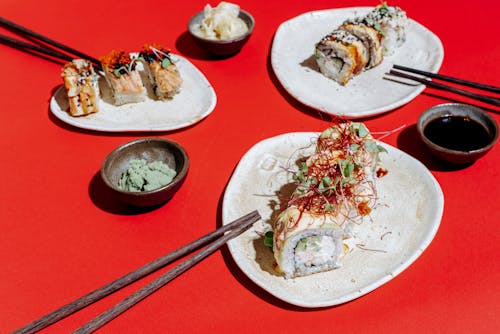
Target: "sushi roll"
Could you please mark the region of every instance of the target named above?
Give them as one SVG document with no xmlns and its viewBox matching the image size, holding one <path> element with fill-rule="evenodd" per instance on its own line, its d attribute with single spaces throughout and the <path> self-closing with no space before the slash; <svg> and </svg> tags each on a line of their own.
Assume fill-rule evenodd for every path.
<svg viewBox="0 0 500 334">
<path fill-rule="evenodd" d="M 99 94 L 98 79 L 92 65 L 89 61 L 82 59 L 76 59 L 64 65 L 61 75 L 63 79 L 69 103 L 69 112 L 71 116 L 83 116 L 100 111 L 99 110 Z"/>
<path fill-rule="evenodd" d="M 359 38 L 345 30 L 338 29 L 322 38 L 320 42 L 316 44 L 315 51 L 315 58 L 321 72 L 327 77 L 336 81 L 342 85 L 344 85 L 356 74 L 362 71 L 368 61 L 369 57 L 368 51 Z"/>
<path fill-rule="evenodd" d="M 137 62 L 131 58 L 129 53 L 124 51 L 112 50 L 109 54 L 101 58 L 100 61 L 104 71 L 106 79 L 111 89 L 114 99 L 115 105 L 121 105 L 129 103 L 141 102 L 145 100 L 145 91 L 140 74 L 136 67 L 137 66 Z"/>
<path fill-rule="evenodd" d="M 145 69 L 148 75 L 148 78 L 153 88 L 155 94 L 158 99 L 164 99 L 171 98 L 180 91 L 182 80 L 180 73 L 170 54 L 170 51 L 158 45 L 152 45 L 146 44 L 143 48 L 138 57 L 143 60 L 145 64 Z"/>
<path fill-rule="evenodd" d="M 408 20 L 405 12 L 401 8 L 393 6 L 389 6 L 384 2 L 377 6 L 370 12 L 366 15 L 363 21 L 365 24 L 373 27 L 381 32 L 383 36 L 382 45 L 383 46 L 385 55 L 392 55 L 396 49 L 404 43 L 406 39 L 405 29 L 408 24 Z"/>
<path fill-rule="evenodd" d="M 344 234 L 342 226 L 337 221 L 333 215 L 316 216 L 309 213 L 302 213 L 297 207 L 291 206 L 281 213 L 277 220 L 274 234 L 273 249 L 276 262 L 281 273 L 287 278 L 291 278 L 308 275 L 337 268 L 341 266 L 340 260 L 344 252 L 343 236 Z"/>
<path fill-rule="evenodd" d="M 278 216 L 273 225 L 273 250 L 278 270 L 287 278 L 307 275 L 339 267 L 343 256 L 348 250 L 352 224 L 360 224 L 371 212 L 376 203 L 377 197 L 375 186 L 375 179 L 384 176 L 388 172 L 379 165 L 379 153 L 385 151 L 376 142 L 363 124 L 358 122 L 343 122 L 326 129 L 318 138 L 314 153 L 308 157 L 293 176 L 296 186 L 285 208 Z"/>
<path fill-rule="evenodd" d="M 368 25 L 364 24 L 362 19 L 358 19 L 356 20 L 348 20 L 338 28 L 344 30 L 345 30 L 354 35 L 363 43 L 365 47 L 368 52 L 368 60 L 366 64 L 364 70 L 369 69 L 374 67 L 380 64 L 383 60 L 382 34 L 374 28 Z"/>
</svg>

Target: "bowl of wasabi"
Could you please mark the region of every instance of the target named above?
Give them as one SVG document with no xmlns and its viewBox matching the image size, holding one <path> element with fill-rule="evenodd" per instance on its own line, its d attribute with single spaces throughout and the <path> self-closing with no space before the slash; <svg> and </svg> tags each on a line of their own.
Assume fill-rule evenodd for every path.
<svg viewBox="0 0 500 334">
<path fill-rule="evenodd" d="M 189 158 L 184 148 L 176 142 L 165 138 L 141 138 L 121 145 L 109 153 L 103 161 L 100 172 L 104 184 L 109 188 L 114 197 L 120 201 L 133 206 L 143 207 L 158 206 L 168 201 L 182 185 L 189 169 Z"/>
</svg>

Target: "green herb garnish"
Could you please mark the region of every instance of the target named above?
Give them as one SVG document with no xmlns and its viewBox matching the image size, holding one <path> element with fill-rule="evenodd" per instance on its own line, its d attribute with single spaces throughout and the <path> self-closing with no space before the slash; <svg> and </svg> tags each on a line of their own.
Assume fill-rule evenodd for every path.
<svg viewBox="0 0 500 334">
<path fill-rule="evenodd" d="M 264 245 L 272 249 L 273 249 L 273 245 L 274 241 L 273 242 L 274 237 L 274 233 L 273 231 L 269 231 L 265 233 L 264 238 Z"/>
<path fill-rule="evenodd" d="M 170 58 L 166 57 L 162 60 L 162 68 L 166 68 L 170 65 L 173 64 L 173 63 Z"/>
<path fill-rule="evenodd" d="M 341 170 L 342 176 L 346 178 L 350 178 L 351 174 L 354 170 L 354 164 L 347 160 L 338 160 L 338 163 Z"/>
</svg>

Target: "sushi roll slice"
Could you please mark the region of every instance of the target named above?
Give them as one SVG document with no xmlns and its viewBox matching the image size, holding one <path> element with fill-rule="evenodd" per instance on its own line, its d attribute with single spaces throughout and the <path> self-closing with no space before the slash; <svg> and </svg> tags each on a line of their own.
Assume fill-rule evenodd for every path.
<svg viewBox="0 0 500 334">
<path fill-rule="evenodd" d="M 368 52 L 368 60 L 366 64 L 364 70 L 369 69 L 374 67 L 380 64 L 383 60 L 382 34 L 374 28 L 368 25 L 364 24 L 362 19 L 358 19 L 356 20 L 349 20 L 340 26 L 340 29 L 345 30 L 354 35 L 363 43 L 365 47 Z"/>
<path fill-rule="evenodd" d="M 379 166 L 379 153 L 385 151 L 376 142 L 362 123 L 356 122 L 343 122 L 326 129 L 318 138 L 314 153 L 308 157 L 293 176 L 296 187 L 285 208 L 278 216 L 273 225 L 273 250 L 278 270 L 287 278 L 307 275 L 336 268 L 341 265 L 340 261 L 349 248 L 352 224 L 362 224 L 364 217 L 369 215 L 376 204 L 377 196 L 374 179 L 386 175 L 387 171 Z"/>
<path fill-rule="evenodd" d="M 70 107 L 69 112 L 71 116 L 83 116 L 100 111 L 99 110 L 99 94 L 98 79 L 92 65 L 89 61 L 82 59 L 76 59 L 64 65 L 61 75 L 63 79 Z"/>
<path fill-rule="evenodd" d="M 104 71 L 106 79 L 111 89 L 114 99 L 115 105 L 121 105 L 129 103 L 141 102 L 145 100 L 145 91 L 140 74 L 136 67 L 137 66 L 137 62 L 131 58 L 129 53 L 124 51 L 112 50 L 109 54 L 101 58 L 100 61 Z"/>
<path fill-rule="evenodd" d="M 286 278 L 291 278 L 308 275 L 337 268 L 341 266 L 340 260 L 344 252 L 343 236 L 344 234 L 342 226 L 338 223 L 333 215 L 316 216 L 308 213 L 303 213 L 296 207 L 293 206 L 288 208 L 280 214 L 277 220 L 274 234 L 273 249 L 274 255 L 279 269 Z"/>
<path fill-rule="evenodd" d="M 389 6 L 384 2 L 377 6 L 370 12 L 366 15 L 363 21 L 366 24 L 373 27 L 381 32 L 383 36 L 382 45 L 383 46 L 385 55 L 392 55 L 396 49 L 404 43 L 406 39 L 405 29 L 408 24 L 408 19 L 405 12 L 401 8 L 393 6 Z"/>
<path fill-rule="evenodd" d="M 368 61 L 369 56 L 368 51 L 358 37 L 345 30 L 337 29 L 328 35 L 322 38 L 320 42 L 316 44 L 315 51 L 315 58 L 321 73 L 327 77 L 336 81 L 342 85 L 344 85 L 356 74 L 362 71 Z"/>
<path fill-rule="evenodd" d="M 146 44 L 143 48 L 138 57 L 143 60 L 145 64 L 145 69 L 148 74 L 149 80 L 153 88 L 155 94 L 158 99 L 166 99 L 171 98 L 180 91 L 180 88 L 183 80 L 182 79 L 179 71 L 171 56 L 170 51 L 158 45 L 152 45 Z"/>
</svg>

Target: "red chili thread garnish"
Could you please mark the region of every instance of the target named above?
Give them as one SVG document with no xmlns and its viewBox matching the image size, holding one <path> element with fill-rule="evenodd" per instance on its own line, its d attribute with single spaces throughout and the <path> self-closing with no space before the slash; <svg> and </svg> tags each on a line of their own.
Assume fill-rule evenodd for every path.
<svg viewBox="0 0 500 334">
<path fill-rule="evenodd" d="M 296 183 L 297 189 L 287 204 L 297 206 L 301 213 L 306 212 L 311 214 L 322 215 L 327 214 L 336 215 L 349 213 L 350 209 L 355 208 L 360 216 L 367 216 L 371 211 L 371 207 L 376 200 L 376 194 L 373 182 L 368 180 L 364 167 L 373 164 L 373 153 L 368 152 L 363 144 L 366 140 L 373 140 L 371 136 L 360 137 L 350 122 L 343 122 L 332 128 L 331 134 L 317 138 L 316 153 L 309 157 L 307 169 L 302 181 Z M 350 168 L 349 175 L 345 175 L 344 167 L 342 161 Z M 322 184 L 325 180 L 329 180 L 329 184 Z M 296 225 L 300 219 L 295 222 Z"/>
</svg>

